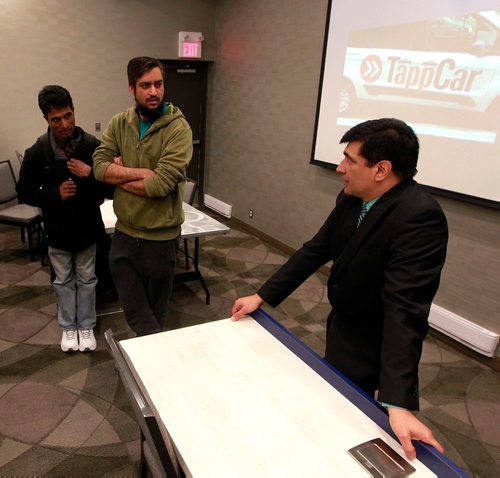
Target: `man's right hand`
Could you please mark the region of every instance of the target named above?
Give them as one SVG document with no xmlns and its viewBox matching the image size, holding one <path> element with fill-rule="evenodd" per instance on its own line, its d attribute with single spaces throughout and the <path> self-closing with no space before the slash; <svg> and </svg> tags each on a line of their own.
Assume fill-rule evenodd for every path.
<svg viewBox="0 0 500 478">
<path fill-rule="evenodd" d="M 62 183 L 59 187 L 59 192 L 60 196 L 63 201 L 67 200 L 76 195 L 77 186 L 72 179 L 68 179 Z"/>
<path fill-rule="evenodd" d="M 265 301 L 257 294 L 254 295 L 238 298 L 235 302 L 232 308 L 232 313 L 231 320 L 235 321 L 239 320 L 243 316 L 249 314 L 259 308 Z"/>
</svg>

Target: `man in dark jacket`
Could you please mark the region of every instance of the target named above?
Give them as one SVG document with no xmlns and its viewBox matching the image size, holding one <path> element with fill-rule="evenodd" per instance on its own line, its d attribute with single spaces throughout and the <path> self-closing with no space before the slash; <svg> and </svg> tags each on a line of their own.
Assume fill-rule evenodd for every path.
<svg viewBox="0 0 500 478">
<path fill-rule="evenodd" d="M 428 314 L 434 296 L 437 291 L 446 254 L 448 232 L 446 219 L 440 206 L 428 192 L 414 181 L 419 149 L 418 139 L 412 129 L 400 120 L 385 118 L 363 122 L 347 131 L 340 142 L 345 143 L 344 158 L 336 169 L 342 176 L 344 187 L 337 199 L 336 207 L 316 235 L 302 246 L 254 295 L 237 299 L 231 313 L 236 320 L 265 303 L 275 307 L 322 265 L 333 260 L 328 286 L 328 296 L 332 309 L 328 318 L 325 359 L 367 393 L 374 396 L 388 408 L 390 423 L 409 458 L 416 457 L 411 439 L 421 440 L 443 451 L 431 431 L 409 411 L 418 409 L 418 367 L 424 339 L 428 330 Z"/>
<path fill-rule="evenodd" d="M 99 206 L 103 200 L 103 186 L 95 180 L 92 170 L 92 156 L 99 143 L 97 139 L 76 126 L 72 98 L 66 89 L 57 85 L 47 85 L 38 94 L 39 106 L 49 126 L 47 133 L 38 138 L 37 142 L 26 150 L 20 173 L 17 189 L 20 201 L 41 208 L 45 231 L 48 238 L 49 255 L 55 274 L 53 283 L 58 305 L 58 320 L 62 330 L 61 349 L 65 352 L 78 351 L 84 352 L 96 350 L 96 342 L 93 330 L 96 324 L 95 291 L 97 280 L 95 272 L 96 246 L 97 240 L 105 234 Z"/>
</svg>

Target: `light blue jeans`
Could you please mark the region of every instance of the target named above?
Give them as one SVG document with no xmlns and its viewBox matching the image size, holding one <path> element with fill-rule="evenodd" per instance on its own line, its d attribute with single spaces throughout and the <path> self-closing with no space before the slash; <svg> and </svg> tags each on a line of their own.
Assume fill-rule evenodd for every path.
<svg viewBox="0 0 500 478">
<path fill-rule="evenodd" d="M 97 282 L 95 271 L 96 243 L 87 248 L 76 253 L 49 247 L 49 257 L 56 276 L 53 284 L 58 306 L 58 321 L 63 330 L 93 329 L 96 324 L 95 289 Z"/>
</svg>

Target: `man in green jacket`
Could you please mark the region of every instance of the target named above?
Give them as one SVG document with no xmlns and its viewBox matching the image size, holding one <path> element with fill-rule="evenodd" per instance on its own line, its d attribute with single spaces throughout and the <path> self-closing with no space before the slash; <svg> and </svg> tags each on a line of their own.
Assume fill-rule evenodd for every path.
<svg viewBox="0 0 500 478">
<path fill-rule="evenodd" d="M 138 57 L 130 60 L 127 69 L 130 93 L 134 96 L 136 105 L 113 117 L 103 134 L 102 142 L 93 155 L 95 177 L 99 180 L 116 186 L 113 205 L 117 220 L 109 258 L 111 270 L 127 321 L 132 330 L 139 336 L 160 332 L 165 324 L 169 298 L 171 294 L 179 239 L 184 218 L 182 204 L 186 170 L 192 155 L 192 132 L 181 111 L 171 104 L 164 101 L 164 86 L 165 68 L 159 60 L 148 57 Z"/>
</svg>

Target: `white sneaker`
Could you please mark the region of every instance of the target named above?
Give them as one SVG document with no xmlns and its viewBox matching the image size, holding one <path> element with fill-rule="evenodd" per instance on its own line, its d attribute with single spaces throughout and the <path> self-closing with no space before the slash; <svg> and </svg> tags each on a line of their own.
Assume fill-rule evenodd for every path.
<svg viewBox="0 0 500 478">
<path fill-rule="evenodd" d="M 90 352 L 96 350 L 96 340 L 92 329 L 78 329 L 79 345 L 79 352 Z"/>
<path fill-rule="evenodd" d="M 78 351 L 79 346 L 78 343 L 78 335 L 76 330 L 63 330 L 61 342 L 61 348 L 63 352 L 73 352 Z"/>
</svg>

